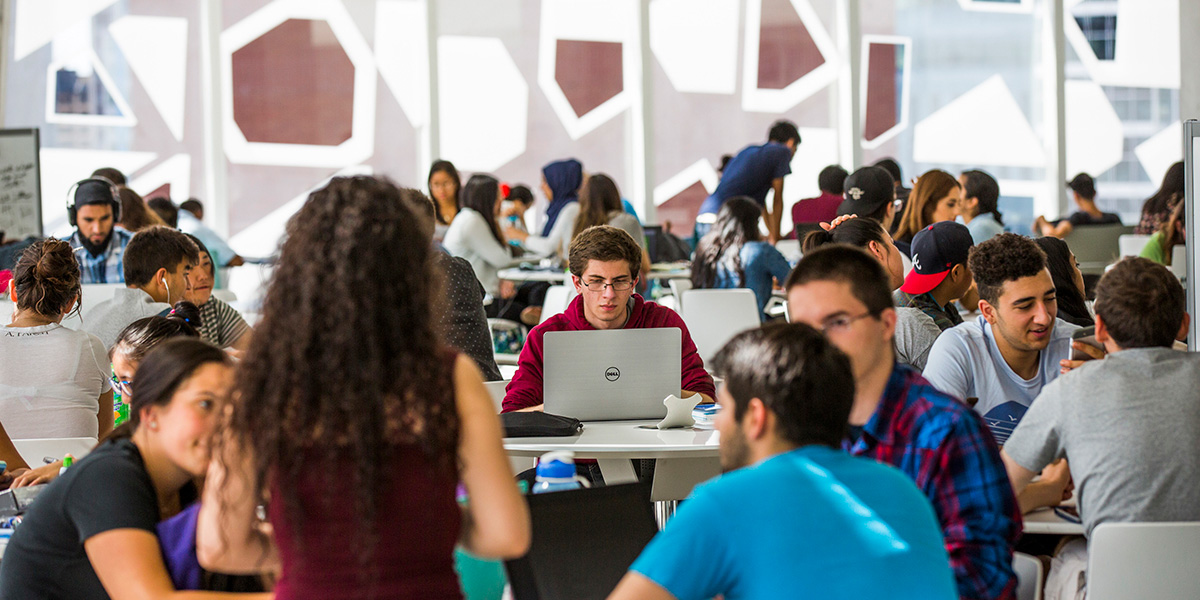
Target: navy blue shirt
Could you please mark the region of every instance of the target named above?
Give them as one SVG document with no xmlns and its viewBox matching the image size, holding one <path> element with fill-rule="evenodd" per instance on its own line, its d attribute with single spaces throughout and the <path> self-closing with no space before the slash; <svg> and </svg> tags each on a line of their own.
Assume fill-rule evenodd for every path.
<svg viewBox="0 0 1200 600">
<path fill-rule="evenodd" d="M 792 158 L 792 151 L 785 145 L 775 142 L 769 142 L 760 146 L 749 146 L 740 151 L 727 165 L 717 188 L 704 202 L 699 210 L 699 214 L 717 213 L 726 199 L 737 196 L 748 196 L 764 207 L 768 192 L 774 179 L 781 178 L 791 173 L 790 163 Z"/>
</svg>

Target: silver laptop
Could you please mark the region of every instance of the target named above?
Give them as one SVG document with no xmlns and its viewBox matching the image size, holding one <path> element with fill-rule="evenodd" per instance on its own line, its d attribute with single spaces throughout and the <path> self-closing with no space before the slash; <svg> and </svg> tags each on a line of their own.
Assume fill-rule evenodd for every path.
<svg viewBox="0 0 1200 600">
<path fill-rule="evenodd" d="M 77 438 L 54 438 L 20 439 L 12 440 L 17 451 L 31 468 L 36 468 L 63 458 L 66 454 L 70 454 L 77 460 L 87 455 L 97 444 L 97 438 L 81 437 Z"/>
<path fill-rule="evenodd" d="M 549 413 L 573 417 L 585 421 L 649 419 L 660 419 L 666 416 L 664 397 L 681 394 L 681 332 L 677 327 L 627 330 L 547 332 L 544 337 L 544 410 Z"/>
</svg>

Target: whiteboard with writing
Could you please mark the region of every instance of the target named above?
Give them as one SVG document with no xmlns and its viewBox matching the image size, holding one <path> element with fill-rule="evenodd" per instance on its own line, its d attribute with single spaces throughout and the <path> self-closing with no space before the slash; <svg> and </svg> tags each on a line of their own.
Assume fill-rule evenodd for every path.
<svg viewBox="0 0 1200 600">
<path fill-rule="evenodd" d="M 40 172 L 39 165 L 39 138 L 37 129 L 0 129 L 0 232 L 4 232 L 4 237 L 11 239 L 23 239 L 30 236 L 42 237 Z"/>
</svg>

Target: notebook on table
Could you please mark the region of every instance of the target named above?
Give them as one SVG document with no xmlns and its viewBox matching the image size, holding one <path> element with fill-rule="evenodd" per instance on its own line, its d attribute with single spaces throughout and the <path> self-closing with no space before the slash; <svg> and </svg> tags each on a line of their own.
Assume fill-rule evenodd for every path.
<svg viewBox="0 0 1200 600">
<path fill-rule="evenodd" d="M 681 332 L 678 328 L 622 329 L 623 330 L 546 332 L 543 345 L 544 366 L 543 393 L 545 412 L 573 417 L 582 421 L 661 419 L 666 416 L 664 397 L 681 394 Z"/>
</svg>

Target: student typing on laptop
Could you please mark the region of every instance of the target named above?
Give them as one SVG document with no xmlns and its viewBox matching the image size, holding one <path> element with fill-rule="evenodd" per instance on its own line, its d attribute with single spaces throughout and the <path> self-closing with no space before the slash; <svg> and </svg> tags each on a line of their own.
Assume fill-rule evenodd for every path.
<svg viewBox="0 0 1200 600">
<path fill-rule="evenodd" d="M 525 410 L 542 410 L 544 373 L 543 338 L 546 332 L 654 328 L 678 328 L 681 332 L 681 388 L 685 397 L 698 393 L 704 396 L 702 402 L 713 402 L 715 391 L 713 380 L 704 369 L 703 363 L 683 321 L 674 311 L 645 300 L 634 292 L 641 264 L 641 247 L 623 230 L 609 226 L 595 226 L 576 236 L 569 248 L 569 266 L 574 286 L 579 293 L 563 313 L 549 318 L 532 330 L 519 357 L 518 369 L 506 390 L 502 412 Z"/>
</svg>

